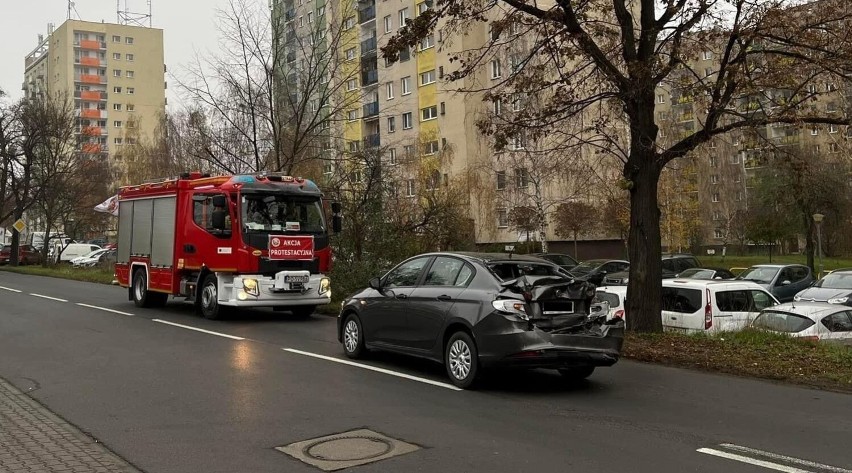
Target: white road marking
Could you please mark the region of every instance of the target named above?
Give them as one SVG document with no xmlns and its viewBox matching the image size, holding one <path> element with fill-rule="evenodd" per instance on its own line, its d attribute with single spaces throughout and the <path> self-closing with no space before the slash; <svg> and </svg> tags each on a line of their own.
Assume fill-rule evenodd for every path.
<svg viewBox="0 0 852 473">
<path fill-rule="evenodd" d="M 783 455 L 742 446 L 727 443 L 719 445 L 729 450 L 733 450 L 748 454 L 762 456 L 767 458 L 803 466 L 803 467 L 814 468 L 835 473 L 852 473 L 852 470 L 842 468 L 823 464 L 807 460 L 800 459 Z"/>
<path fill-rule="evenodd" d="M 21 293 L 23 291 L 15 289 L 6 287 L 0 286 L 0 289 L 8 291 L 17 293 Z"/>
<path fill-rule="evenodd" d="M 769 469 L 789 473 L 814 473 L 810 471 L 762 460 L 753 459 L 753 458 L 717 450 L 708 448 L 699 448 L 697 452 L 741 462 Z"/>
<path fill-rule="evenodd" d="M 152 319 L 152 321 L 174 326 L 186 329 L 227 338 L 235 340 L 244 340 L 244 338 L 242 337 L 235 336 L 207 330 L 195 327 L 180 324 L 159 319 Z"/>
<path fill-rule="evenodd" d="M 30 293 L 31 296 L 33 296 L 45 299 L 61 302 L 68 302 L 68 300 L 53 297 L 34 293 Z"/>
<path fill-rule="evenodd" d="M 128 316 L 134 316 L 134 314 L 120 311 L 102 307 L 87 304 L 83 303 L 76 303 L 76 305 L 83 307 L 99 310 L 118 314 Z"/>
<path fill-rule="evenodd" d="M 282 348 L 284 351 L 325 360 L 369 370 L 394 376 L 448 389 L 458 391 L 462 391 L 462 389 L 450 384 L 435 381 L 381 368 L 332 357 L 317 354 L 289 348 Z"/>
</svg>

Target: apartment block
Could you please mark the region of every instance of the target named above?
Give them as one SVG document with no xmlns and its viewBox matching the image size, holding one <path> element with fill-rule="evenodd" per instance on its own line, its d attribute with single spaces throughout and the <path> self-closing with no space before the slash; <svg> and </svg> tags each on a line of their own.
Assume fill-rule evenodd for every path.
<svg viewBox="0 0 852 473">
<path fill-rule="evenodd" d="M 40 40 L 38 45 L 25 59 L 25 77 L 23 88 L 26 99 L 41 96 L 67 97 L 73 101 L 77 116 L 78 147 L 81 152 L 108 160 L 116 171 L 120 171 L 122 150 L 126 145 L 133 145 L 141 139 L 152 136 L 165 110 L 165 72 L 162 30 L 128 25 L 68 20 Z"/>
</svg>

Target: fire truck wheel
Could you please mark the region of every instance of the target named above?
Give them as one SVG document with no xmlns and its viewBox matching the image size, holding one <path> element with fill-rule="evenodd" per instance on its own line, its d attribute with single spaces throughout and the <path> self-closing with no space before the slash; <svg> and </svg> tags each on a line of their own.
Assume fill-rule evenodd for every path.
<svg viewBox="0 0 852 473">
<path fill-rule="evenodd" d="M 142 307 L 146 308 L 155 307 L 161 307 L 165 305 L 168 299 L 168 295 L 163 293 L 153 292 L 149 291 L 148 288 L 146 272 L 138 268 L 133 275 L 132 295 L 134 302 L 137 307 Z"/>
<path fill-rule="evenodd" d="M 311 316 L 315 310 L 316 306 L 298 306 L 290 308 L 292 313 L 295 317 L 302 318 L 306 318 Z"/>
<path fill-rule="evenodd" d="M 208 319 L 214 320 L 222 318 L 226 309 L 218 304 L 218 284 L 216 276 L 212 274 L 208 274 L 204 280 L 200 294 L 200 309 L 203 316 Z"/>
</svg>

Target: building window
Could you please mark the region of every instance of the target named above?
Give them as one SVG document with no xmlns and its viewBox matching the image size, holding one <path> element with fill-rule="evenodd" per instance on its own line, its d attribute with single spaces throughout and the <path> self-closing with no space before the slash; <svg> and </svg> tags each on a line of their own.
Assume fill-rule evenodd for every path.
<svg viewBox="0 0 852 473">
<path fill-rule="evenodd" d="M 354 27 L 356 23 L 356 19 L 354 16 L 346 18 L 344 24 L 344 29 L 350 29 Z"/>
<path fill-rule="evenodd" d="M 719 193 L 713 193 L 712 196 L 712 202 L 716 202 L 716 203 L 720 202 L 720 198 Z"/>
<path fill-rule="evenodd" d="M 299 16 L 298 22 L 298 26 L 301 27 L 305 26 L 304 25 L 304 18 L 303 16 Z"/>
<path fill-rule="evenodd" d="M 837 143 L 829 143 L 829 152 L 832 153 L 838 153 L 839 151 L 839 147 Z"/>
<path fill-rule="evenodd" d="M 710 77 L 714 72 L 712 68 L 705 68 L 705 69 L 704 73 L 705 77 Z"/>
<path fill-rule="evenodd" d="M 126 37 L 125 39 L 125 43 L 129 45 L 135 44 L 134 43 L 134 38 L 132 37 Z"/>
<path fill-rule="evenodd" d="M 497 171 L 496 174 L 496 189 L 499 190 L 504 190 L 506 187 L 507 181 L 506 176 L 506 172 L 504 171 Z"/>
<path fill-rule="evenodd" d="M 389 160 L 389 164 L 394 165 L 398 164 L 397 163 L 396 149 L 391 147 L 388 151 Z"/>
<path fill-rule="evenodd" d="M 714 175 L 709 176 L 711 177 L 710 182 L 711 180 L 711 184 L 718 184 L 719 180 L 719 176 L 714 174 Z"/>
<path fill-rule="evenodd" d="M 412 122 L 412 112 L 406 112 L 402 114 L 402 126 L 404 130 L 407 129 L 411 129 L 413 125 Z"/>
<path fill-rule="evenodd" d="M 810 134 L 813 136 L 815 136 L 819 134 L 819 130 L 817 126 L 816 125 L 812 125 Z"/>
<path fill-rule="evenodd" d="M 512 137 L 510 145 L 512 150 L 521 150 L 525 148 L 525 139 L 523 134 L 519 134 Z"/>
<path fill-rule="evenodd" d="M 432 155 L 438 153 L 439 149 L 439 143 L 436 139 L 435 141 L 431 141 L 426 143 L 424 146 L 424 155 Z"/>
<path fill-rule="evenodd" d="M 307 15 L 307 21 L 309 24 L 313 23 L 313 12 L 308 12 Z"/>
<path fill-rule="evenodd" d="M 833 124 L 830 124 L 829 127 L 829 133 L 836 133 L 838 132 L 838 128 L 837 125 Z"/>
<path fill-rule="evenodd" d="M 496 58 L 491 61 L 491 78 L 493 79 L 497 79 L 501 77 L 501 64 L 499 59 L 497 58 Z"/>
<path fill-rule="evenodd" d="M 497 228 L 508 228 L 508 209 L 497 209 Z"/>
<path fill-rule="evenodd" d="M 516 187 L 520 189 L 524 189 L 528 187 L 529 183 L 529 171 L 525 168 L 516 168 L 515 173 Z"/>
<path fill-rule="evenodd" d="M 720 211 L 714 211 L 713 215 L 713 219 L 714 221 L 718 221 L 722 219 Z"/>
<path fill-rule="evenodd" d="M 403 77 L 401 80 L 401 85 L 402 95 L 407 95 L 411 93 L 410 82 L 410 76 L 406 76 L 408 77 Z"/>
<path fill-rule="evenodd" d="M 345 51 L 345 54 L 346 60 L 351 60 L 355 59 L 356 55 L 356 49 L 354 48 L 350 48 Z"/>
<path fill-rule="evenodd" d="M 355 79 L 348 79 L 346 85 L 347 83 L 347 90 L 350 91 L 355 90 L 357 87 L 357 80 Z"/>
<path fill-rule="evenodd" d="M 355 140 L 348 142 L 349 151 L 352 152 L 357 152 L 359 149 L 359 142 Z"/>
<path fill-rule="evenodd" d="M 333 164 L 331 163 L 325 163 L 324 165 L 323 174 L 327 175 L 331 175 L 333 172 Z"/>
<path fill-rule="evenodd" d="M 420 84 L 421 86 L 430 84 L 435 82 L 435 69 L 420 73 Z"/>
<path fill-rule="evenodd" d="M 122 87 L 114 87 L 113 92 L 117 94 L 121 94 L 122 92 Z"/>
<path fill-rule="evenodd" d="M 416 184 L 414 179 L 408 179 L 406 182 L 406 196 L 409 197 L 414 197 L 415 195 L 416 188 Z"/>
<path fill-rule="evenodd" d="M 113 53 L 112 57 L 114 61 L 115 60 L 120 60 L 121 58 L 121 54 L 119 53 Z"/>
<path fill-rule="evenodd" d="M 126 93 L 130 95 L 134 94 L 135 92 L 135 88 L 131 87 L 128 87 Z"/>
<path fill-rule="evenodd" d="M 126 143 L 129 145 L 135 145 L 137 142 L 135 138 L 129 137 L 126 139 Z"/>
<path fill-rule="evenodd" d="M 429 8 L 429 2 L 427 1 L 423 1 L 417 5 L 418 13 L 418 15 L 425 13 Z"/>
<path fill-rule="evenodd" d="M 711 60 L 713 59 L 713 55 L 712 51 L 704 51 L 703 54 L 703 59 L 706 60 Z"/>
<path fill-rule="evenodd" d="M 398 11 L 399 24 L 399 28 L 401 28 L 407 24 L 408 20 L 408 7 Z"/>
<path fill-rule="evenodd" d="M 657 103 L 665 103 L 665 98 L 664 94 L 658 94 L 657 97 Z"/>
<path fill-rule="evenodd" d="M 133 104 L 127 104 L 126 106 L 126 110 L 129 112 L 131 112 L 135 111 L 135 105 Z"/>
<path fill-rule="evenodd" d="M 502 100 L 498 98 L 495 98 L 493 102 L 493 110 L 495 115 L 501 115 L 502 111 Z"/>
<path fill-rule="evenodd" d="M 714 232 L 714 238 L 719 239 L 723 239 L 724 237 L 724 233 L 722 229 L 715 229 Z"/>
<path fill-rule="evenodd" d="M 126 54 L 126 60 L 131 62 L 134 61 L 135 56 L 133 55 L 135 54 Z"/>
<path fill-rule="evenodd" d="M 434 35 L 429 35 L 420 40 L 419 49 L 421 50 L 425 50 L 433 47 L 434 45 Z"/>
<path fill-rule="evenodd" d="M 513 111 L 519 111 L 523 109 L 525 100 L 525 95 L 521 93 L 513 94 L 512 107 Z"/>
<path fill-rule="evenodd" d="M 437 118 L 438 114 L 437 110 L 437 106 L 432 106 L 421 109 L 421 121 L 425 121 L 430 120 Z"/>
<path fill-rule="evenodd" d="M 395 117 L 388 117 L 387 120 L 387 129 L 388 133 L 391 133 L 395 132 Z"/>
<path fill-rule="evenodd" d="M 358 111 L 356 110 L 349 110 L 347 113 L 348 120 L 350 121 L 354 121 L 358 119 Z"/>
<path fill-rule="evenodd" d="M 123 144 L 122 143 L 122 139 L 121 137 L 118 137 L 114 138 L 114 144 L 119 145 Z"/>
<path fill-rule="evenodd" d="M 116 35 L 113 35 L 112 38 L 112 42 L 116 43 L 120 43 L 121 41 L 121 37 Z"/>
<path fill-rule="evenodd" d="M 414 145 L 405 145 L 404 148 L 404 156 L 408 159 L 413 158 L 415 154 L 415 152 Z"/>
<path fill-rule="evenodd" d="M 739 164 L 740 162 L 740 157 L 739 153 L 736 153 L 731 156 L 731 164 Z"/>
<path fill-rule="evenodd" d="M 113 73 L 114 77 L 121 77 L 122 72 L 121 71 L 121 70 L 116 69 L 112 71 L 114 72 Z"/>
<path fill-rule="evenodd" d="M 390 100 L 394 98 L 394 86 L 393 82 L 388 82 L 386 85 L 386 96 L 387 100 Z"/>
<path fill-rule="evenodd" d="M 743 195 L 742 191 L 738 191 L 736 194 L 736 201 L 742 201 L 743 199 Z"/>
<path fill-rule="evenodd" d="M 122 109 L 122 104 L 118 103 L 114 103 L 116 104 L 113 104 L 113 110 L 117 111 L 121 111 Z"/>
<path fill-rule="evenodd" d="M 126 71 L 126 77 L 131 79 L 135 77 L 135 72 L 131 70 L 127 70 L 129 71 Z"/>
<path fill-rule="evenodd" d="M 114 127 L 117 128 L 122 128 L 122 125 L 123 127 L 122 121 L 115 120 L 117 121 L 114 121 Z"/>
</svg>

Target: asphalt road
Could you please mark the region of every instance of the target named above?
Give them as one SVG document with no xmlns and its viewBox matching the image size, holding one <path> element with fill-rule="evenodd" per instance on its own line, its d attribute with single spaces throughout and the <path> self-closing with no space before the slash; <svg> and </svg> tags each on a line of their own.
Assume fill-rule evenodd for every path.
<svg viewBox="0 0 852 473">
<path fill-rule="evenodd" d="M 554 471 L 591 472 L 757 472 L 764 471 L 852 473 L 852 396 L 623 361 L 610 369 L 600 369 L 587 381 L 571 385 L 548 371 L 492 375 L 477 392 L 450 389 L 440 366 L 390 355 L 376 355 L 363 363 L 389 371 L 379 372 L 330 360 L 345 360 L 335 335 L 335 318 L 320 315 L 304 320 L 269 311 L 250 311 L 228 321 L 208 321 L 196 315 L 189 304 L 173 301 L 163 310 L 136 309 L 122 288 L 0 272 L 0 375 L 146 472 L 306 472 L 318 470 L 275 450 L 276 446 L 364 427 L 424 447 L 418 451 L 351 469 L 366 472 L 515 472 Z"/>
</svg>

